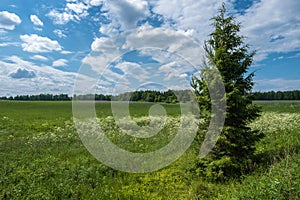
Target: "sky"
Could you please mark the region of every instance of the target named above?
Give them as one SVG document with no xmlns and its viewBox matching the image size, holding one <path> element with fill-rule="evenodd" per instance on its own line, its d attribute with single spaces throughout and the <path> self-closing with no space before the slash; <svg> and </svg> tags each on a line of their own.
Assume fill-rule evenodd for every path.
<svg viewBox="0 0 300 200">
<path fill-rule="evenodd" d="M 57 94 L 66 93 L 70 95 L 74 93 L 96 93 L 111 94 L 142 89 L 156 89 L 160 90 L 189 88 L 191 76 L 199 71 L 203 63 L 204 54 L 203 49 L 204 41 L 209 39 L 209 34 L 213 31 L 210 19 L 215 16 L 223 1 L 215 0 L 84 0 L 41 0 L 37 1 L 29 0 L 2 0 L 0 6 L 0 96 L 48 93 Z M 245 42 L 250 45 L 250 50 L 257 50 L 253 64 L 249 70 L 255 72 L 253 91 L 273 91 L 300 90 L 300 1 L 296 0 L 224 0 L 228 13 L 235 16 L 242 26 L 240 34 L 246 37 Z"/>
</svg>

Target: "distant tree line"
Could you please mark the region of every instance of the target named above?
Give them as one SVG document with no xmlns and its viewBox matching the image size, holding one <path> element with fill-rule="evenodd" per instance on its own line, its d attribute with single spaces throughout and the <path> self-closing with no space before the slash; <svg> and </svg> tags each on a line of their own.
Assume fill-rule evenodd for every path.
<svg viewBox="0 0 300 200">
<path fill-rule="evenodd" d="M 39 94 L 37 95 L 21 95 L 6 97 L 0 97 L 0 100 L 8 100 L 27 101 L 70 101 L 74 98 L 72 97 L 71 97 L 67 94 L 60 94 L 56 95 L 50 94 Z M 111 95 L 95 94 L 96 95 L 88 94 L 86 95 L 74 95 L 74 97 L 78 100 L 94 100 L 110 101 L 111 99 Z"/>
<path fill-rule="evenodd" d="M 114 96 L 110 95 L 98 94 L 74 95 L 75 99 L 80 100 L 112 101 L 130 101 L 153 102 L 173 103 L 182 102 L 186 102 L 191 101 L 192 92 L 189 90 L 178 90 L 174 91 L 170 90 L 164 91 L 146 90 L 144 91 L 127 92 Z M 294 91 L 282 91 L 274 92 L 276 91 L 262 92 L 253 92 L 253 100 L 300 100 L 300 90 L 296 90 Z M 36 95 L 21 95 L 6 97 L 0 97 L 0 100 L 7 100 L 30 101 L 71 101 L 74 97 L 71 97 L 66 94 L 59 94 L 55 95 L 51 94 L 40 94 Z"/>
<path fill-rule="evenodd" d="M 61 94 L 57 95 L 49 94 L 27 95 L 21 95 L 6 97 L 0 97 L 0 100 L 8 100 L 29 101 L 69 101 L 74 98 L 77 100 L 85 100 L 108 101 L 130 101 L 153 102 L 175 103 L 180 102 L 186 102 L 191 100 L 191 91 L 185 90 L 171 91 L 173 90 L 163 91 L 146 90 L 144 91 L 126 92 L 121 94 L 112 96 L 113 95 L 96 94 L 74 95 L 74 97 L 71 97 L 66 94 Z"/>
<path fill-rule="evenodd" d="M 300 90 L 295 90 L 293 91 L 280 91 L 274 92 L 276 91 L 262 92 L 253 92 L 254 100 L 300 100 Z"/>
<path fill-rule="evenodd" d="M 96 94 L 87 94 L 83 95 L 74 95 L 74 97 L 70 99 L 74 99 L 73 98 L 77 100 L 89 100 L 104 101 L 111 101 L 112 97 L 112 95 Z"/>
<path fill-rule="evenodd" d="M 147 90 L 145 91 L 139 91 L 122 93 L 122 94 L 115 96 L 112 97 L 112 100 L 122 101 L 127 100 L 132 101 L 153 102 L 175 103 L 180 102 L 186 102 L 191 100 L 192 91 L 188 90 L 181 90 L 173 91 L 171 90 L 163 91 Z"/>
<path fill-rule="evenodd" d="M 19 95 L 12 97 L 14 96 L 6 97 L 0 97 L 0 100 L 10 100 L 27 101 L 69 101 L 72 99 L 66 94 L 60 94 L 56 95 L 50 94 L 39 94 L 37 95 Z"/>
</svg>

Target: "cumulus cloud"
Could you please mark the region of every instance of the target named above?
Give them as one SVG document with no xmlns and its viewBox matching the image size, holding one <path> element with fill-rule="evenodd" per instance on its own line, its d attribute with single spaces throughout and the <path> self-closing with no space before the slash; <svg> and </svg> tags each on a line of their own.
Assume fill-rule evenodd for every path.
<svg viewBox="0 0 300 200">
<path fill-rule="evenodd" d="M 35 53 L 49 52 L 54 51 L 58 51 L 62 50 L 62 48 L 58 42 L 54 40 L 52 40 L 46 37 L 39 36 L 35 34 L 27 35 L 21 35 L 20 38 L 23 42 L 22 45 L 23 51 L 25 51 Z"/>
<path fill-rule="evenodd" d="M 84 15 L 88 14 L 87 13 L 87 11 L 85 11 L 89 8 L 88 5 L 84 4 L 81 2 L 77 3 L 67 3 L 66 5 L 67 9 L 68 9 L 76 13 L 77 14 L 81 15 L 81 14 L 85 13 Z"/>
<path fill-rule="evenodd" d="M 242 26 L 241 33 L 247 37 L 246 42 L 250 44 L 252 48 L 257 50 L 258 52 L 255 58 L 256 61 L 261 61 L 266 59 L 271 53 L 285 53 L 294 51 L 300 48 L 300 15 L 297 15 L 300 5 L 300 1 L 288 0 L 284 2 L 277 0 L 271 2 L 267 0 L 262 0 L 260 1 L 256 1 L 247 9 L 243 13 L 236 14 L 237 20 L 242 22 Z M 204 41 L 208 39 L 208 35 L 212 30 L 210 17 L 216 16 L 216 12 L 221 6 L 220 2 L 216 0 L 209 1 L 203 0 L 196 1 L 190 0 L 156 0 L 154 1 L 149 1 L 152 8 L 153 12 L 162 15 L 164 19 L 163 27 L 179 30 L 190 30 L 191 37 L 200 39 L 198 41 Z M 234 14 L 236 11 L 233 6 L 233 1 L 227 0 L 225 1 L 227 9 Z"/>
<path fill-rule="evenodd" d="M 26 61 L 21 58 L 17 56 L 11 56 L 7 57 L 3 60 L 8 61 L 11 63 L 13 63 L 17 65 L 18 67 L 19 69 L 19 67 L 26 68 L 31 67 L 29 66 L 33 65 L 33 63 L 28 61 Z"/>
<path fill-rule="evenodd" d="M 122 76 L 114 70 L 105 70 L 108 65 L 125 52 L 137 49 L 140 49 L 142 54 L 149 56 L 154 60 L 162 64 L 160 68 L 156 68 L 157 72 L 150 74 L 161 80 L 170 81 L 174 79 L 178 80 L 189 79 L 191 72 L 202 65 L 204 54 L 202 47 L 203 41 L 207 40 L 213 29 L 211 26 L 212 21 L 210 19 L 217 14 L 216 11 L 221 7 L 221 2 L 217 0 L 201 0 L 197 1 L 191 0 L 151 0 L 147 1 L 143 0 L 125 0 L 121 1 L 103 1 L 102 10 L 107 21 L 102 23 L 99 31 L 106 36 L 95 38 L 91 45 L 93 53 L 83 59 L 83 63 L 88 64 L 91 69 L 101 74 L 105 72 L 110 81 L 118 79 Z M 291 52 L 299 49 L 300 42 L 300 17 L 296 14 L 300 5 L 299 1 L 288 0 L 283 3 L 277 0 L 271 2 L 266 0 L 254 1 L 252 6 L 242 12 L 237 12 L 233 5 L 235 1 L 229 0 L 225 0 L 226 6 L 231 13 L 235 13 L 237 20 L 242 22 L 242 35 L 247 36 L 247 41 L 253 48 L 259 50 L 255 61 L 264 60 L 272 53 Z M 84 13 L 86 6 L 80 5 L 74 1 L 70 0 L 67 9 L 75 16 L 79 18 L 80 13 Z M 118 63 L 115 67 L 125 73 L 128 66 L 132 66 L 125 62 Z M 155 16 L 159 16 L 160 20 L 158 28 L 146 19 Z M 172 52 L 178 57 L 164 57 L 160 50 Z M 130 87 L 131 81 L 124 78 L 124 83 L 126 87 Z M 186 69 L 180 59 L 192 65 Z M 147 48 L 155 48 L 160 49 L 155 52 L 147 51 Z M 91 1 L 86 0 L 84 4 L 91 5 Z M 182 83 L 175 83 L 176 87 Z M 129 34 L 123 33 L 130 30 Z"/>
<path fill-rule="evenodd" d="M 0 14 L 0 28 L 8 30 L 13 30 L 16 28 L 14 27 L 18 25 L 22 22 L 19 16 L 14 13 L 11 13 L 7 11 L 1 11 Z"/>
<path fill-rule="evenodd" d="M 91 45 L 91 47 L 92 51 L 105 52 L 113 51 L 118 47 L 116 47 L 114 39 L 110 38 L 103 37 L 101 38 L 95 38 L 95 39 Z"/>
<path fill-rule="evenodd" d="M 0 89 L 0 96 L 8 96 L 20 94 L 30 94 L 49 93 L 58 94 L 63 93 L 72 94 L 75 78 L 76 80 L 77 75 L 76 73 L 68 72 L 64 72 L 49 66 L 39 66 L 32 62 L 27 61 L 17 56 L 12 56 L 5 58 L 5 60 L 0 60 L 0 85 L 5 86 Z M 29 79 L 23 78 L 12 78 L 10 75 L 17 77 L 22 77 L 17 75 L 19 74 L 18 71 L 30 77 L 29 75 L 33 76 L 32 71 L 35 75 L 35 77 Z M 78 78 L 83 79 L 90 79 L 83 75 L 78 75 Z"/>
<path fill-rule="evenodd" d="M 44 26 L 43 22 L 35 15 L 30 15 L 30 19 L 32 23 L 36 26 Z"/>
<path fill-rule="evenodd" d="M 191 69 L 186 69 L 187 66 L 183 66 L 178 62 L 173 61 L 171 62 L 161 66 L 159 69 L 159 71 L 163 72 L 165 75 L 165 80 L 179 79 L 183 79 L 188 77 L 187 73 L 191 73 Z"/>
<path fill-rule="evenodd" d="M 123 45 L 121 44 L 117 44 L 117 41 L 113 38 L 101 37 L 103 38 L 95 38 L 92 44 L 91 43 L 91 48 L 93 52 L 94 53 L 87 56 L 82 60 L 83 64 L 88 65 L 90 66 L 92 70 L 101 74 L 103 71 L 107 66 L 111 62 L 118 58 L 122 53 L 119 50 L 119 46 Z"/>
<path fill-rule="evenodd" d="M 44 56 L 39 55 L 36 55 L 29 57 L 34 60 L 44 61 L 48 61 L 48 58 Z"/>
<path fill-rule="evenodd" d="M 202 64 L 201 55 L 203 55 L 201 45 L 193 38 L 199 38 L 200 41 L 204 41 L 207 38 L 210 31 L 208 28 L 211 22 L 210 19 L 215 13 L 220 6 L 217 2 L 217 0 L 210 1 L 202 0 L 197 2 L 190 0 L 168 1 L 164 0 L 152 1 L 144 1 L 129 0 L 125 1 L 108 1 L 104 3 L 103 11 L 107 11 L 107 17 L 112 23 L 102 25 L 100 29 L 100 33 L 117 38 L 122 38 L 124 37 L 126 42 L 122 46 L 118 44 L 111 45 L 113 38 L 96 38 L 92 45 L 92 50 L 100 49 L 106 53 L 109 48 L 112 52 L 119 47 L 129 50 L 140 48 L 148 47 L 165 49 L 169 51 L 178 53 L 181 56 L 192 62 L 196 65 Z M 148 17 L 151 17 L 150 6 L 153 13 L 164 17 L 164 23 L 162 28 L 154 28 L 147 23 L 139 26 L 137 22 Z M 125 36 L 119 32 L 120 28 L 126 31 L 131 30 L 131 34 Z M 107 43 L 108 39 L 110 42 L 109 46 Z"/>
<path fill-rule="evenodd" d="M 246 10 L 244 15 L 237 16 L 243 25 L 242 29 L 242 33 L 247 36 L 247 42 L 252 45 L 253 48 L 258 50 L 258 56 L 255 60 L 264 60 L 269 54 L 274 53 L 285 53 L 294 51 L 299 49 L 300 43 L 300 14 L 299 16 L 300 1 L 288 0 L 284 1 L 276 0 L 270 1 L 262 0 L 254 4 Z"/>
<path fill-rule="evenodd" d="M 64 31 L 59 29 L 55 29 L 53 32 L 54 34 L 61 38 L 66 38 L 67 36 L 64 32 Z"/>
<path fill-rule="evenodd" d="M 146 26 L 141 26 L 126 37 L 126 41 L 123 47 L 129 49 L 154 48 L 162 50 L 166 50 L 174 53 L 179 57 L 186 60 L 191 63 L 195 66 L 200 66 L 202 63 L 201 56 L 203 53 L 201 46 L 198 41 L 194 40 L 190 37 L 189 33 L 184 31 L 178 30 L 178 31 L 170 29 L 160 28 L 154 28 Z M 170 62 L 169 58 L 163 57 L 160 53 L 156 54 L 155 52 L 151 51 L 151 56 L 161 63 L 166 63 Z M 143 51 L 146 52 L 146 50 Z"/>
<path fill-rule="evenodd" d="M 102 4 L 102 0 L 86 0 L 82 2 L 76 1 L 67 1 L 66 5 L 64 9 L 53 9 L 45 16 L 47 16 L 51 19 L 52 19 L 54 24 L 64 25 L 71 21 L 79 21 L 83 18 L 87 17 L 89 14 L 88 9 L 92 7 L 93 6 L 98 6 Z"/>
<path fill-rule="evenodd" d="M 112 38 L 96 38 L 92 45 L 93 53 L 85 58 L 83 62 L 88 64 L 102 78 L 110 83 L 109 88 L 113 88 L 115 92 L 119 93 L 127 91 L 132 91 L 138 88 L 145 83 L 157 83 L 161 86 L 172 89 L 178 88 L 178 84 L 182 90 L 190 87 L 190 77 L 197 69 L 190 62 L 196 63 L 202 61 L 199 58 L 199 46 L 187 37 L 186 38 L 185 32 L 168 30 L 162 28 L 150 29 L 141 27 L 130 34 L 120 34 L 118 39 Z M 136 53 L 143 57 L 151 58 L 149 63 L 129 61 L 124 60 L 124 55 L 131 51 L 135 51 L 139 49 Z"/>
<path fill-rule="evenodd" d="M 77 19 L 78 20 L 79 18 L 75 15 L 71 14 L 73 13 L 64 12 L 60 12 L 54 9 L 50 11 L 47 15 L 50 19 L 52 19 L 54 24 L 63 25 L 69 22 L 69 21 L 73 21 Z"/>
<path fill-rule="evenodd" d="M 197 69 L 189 63 L 193 63 L 196 67 L 201 61 L 198 56 L 201 55 L 201 47 L 189 37 L 190 33 L 187 31 L 177 30 L 179 31 L 163 28 L 154 28 L 147 25 L 143 25 L 129 33 L 121 33 L 116 37 L 107 37 L 95 38 L 91 46 L 93 53 L 82 60 L 87 64 L 105 80 L 112 84 L 107 88 L 113 88 L 117 92 L 133 91 L 138 88 L 146 82 L 150 83 L 158 83 L 166 88 L 174 89 L 180 85 L 181 89 L 190 87 L 190 77 Z M 131 62 L 124 60 L 123 55 L 131 51 L 135 51 L 137 48 L 140 56 L 152 58 L 153 63 Z M 172 62 L 176 62 L 176 66 L 172 66 L 173 73 L 168 72 L 167 65 Z M 165 66 L 160 68 L 161 64 Z"/>
<path fill-rule="evenodd" d="M 115 67 L 121 70 L 127 78 L 132 79 L 132 78 L 140 80 L 144 80 L 148 78 L 150 74 L 139 64 L 131 62 L 122 62 L 115 66 Z"/>
<path fill-rule="evenodd" d="M 103 0 L 88 0 L 88 4 L 92 6 L 100 6 L 103 2 Z"/>
<path fill-rule="evenodd" d="M 202 41 L 206 40 L 208 35 L 212 30 L 210 26 L 211 23 L 210 19 L 216 14 L 216 10 L 220 9 L 221 3 L 217 0 L 209 0 L 211 1 L 203 0 L 196 0 L 198 1 L 190 0 L 159 0 L 155 1 L 150 1 L 151 6 L 153 7 L 153 11 L 158 14 L 162 15 L 164 18 L 164 27 L 171 27 L 175 29 L 180 29 L 185 31 L 190 30 L 194 38 L 198 38 L 201 42 Z M 225 2 L 227 7 L 232 7 L 231 1 L 227 0 L 223 2 Z"/>
<path fill-rule="evenodd" d="M 278 78 L 276 79 L 267 79 L 255 80 L 256 84 L 254 88 L 255 91 L 284 91 L 299 90 L 300 80 L 298 79 L 290 79 Z"/>
<path fill-rule="evenodd" d="M 9 75 L 10 77 L 15 79 L 28 78 L 32 78 L 36 77 L 36 74 L 32 71 L 27 71 L 29 70 L 19 68 L 16 72 L 14 72 Z"/>
<path fill-rule="evenodd" d="M 148 2 L 145 0 L 125 0 L 123 1 L 107 1 L 104 3 L 103 10 L 107 10 L 108 11 L 110 16 L 108 17 L 113 20 L 117 20 L 121 25 L 123 29 L 130 29 L 136 27 L 138 21 L 148 16 L 150 12 Z"/>
<path fill-rule="evenodd" d="M 102 34 L 110 37 L 116 37 L 120 32 L 120 25 L 115 21 L 110 22 L 112 23 L 106 24 L 102 24 L 99 30 Z"/>
<path fill-rule="evenodd" d="M 54 61 L 52 65 L 54 67 L 60 67 L 67 66 L 68 61 L 65 59 L 59 59 L 55 61 Z"/>
</svg>

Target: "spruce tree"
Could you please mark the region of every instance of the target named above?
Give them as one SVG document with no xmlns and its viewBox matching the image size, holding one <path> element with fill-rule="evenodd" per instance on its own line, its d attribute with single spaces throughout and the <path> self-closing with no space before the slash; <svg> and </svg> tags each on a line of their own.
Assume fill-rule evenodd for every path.
<svg viewBox="0 0 300 200">
<path fill-rule="evenodd" d="M 235 21 L 234 16 L 227 16 L 227 12 L 224 3 L 216 16 L 212 18 L 214 31 L 210 35 L 210 39 L 206 41 L 204 47 L 206 54 L 207 65 L 200 71 L 200 78 L 193 77 L 192 81 L 192 85 L 196 92 L 202 119 L 199 128 L 199 134 L 202 139 L 205 137 L 205 128 L 211 118 L 209 114 L 212 104 L 207 84 L 207 80 L 213 80 L 212 66 L 216 67 L 221 75 L 225 89 L 226 95 L 226 106 L 225 123 L 221 130 L 221 134 L 216 144 L 210 153 L 204 158 L 198 159 L 197 166 L 200 173 L 211 179 L 218 180 L 224 180 L 230 177 L 238 177 L 250 170 L 253 161 L 255 150 L 255 143 L 263 137 L 263 134 L 255 130 L 249 129 L 249 124 L 260 115 L 260 108 L 252 104 L 252 99 L 251 92 L 254 84 L 253 81 L 254 72 L 250 73 L 249 68 L 252 64 L 255 53 L 249 50 L 249 45 L 244 43 L 244 37 L 239 35 L 241 24 Z"/>
</svg>

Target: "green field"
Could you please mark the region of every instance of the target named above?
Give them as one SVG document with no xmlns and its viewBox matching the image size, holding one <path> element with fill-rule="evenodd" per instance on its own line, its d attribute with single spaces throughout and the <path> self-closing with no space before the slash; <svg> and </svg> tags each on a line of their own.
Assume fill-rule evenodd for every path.
<svg viewBox="0 0 300 200">
<path fill-rule="evenodd" d="M 235 179 L 222 183 L 212 183 L 196 175 L 194 167 L 195 152 L 199 151 L 196 143 L 179 159 L 171 165 L 156 172 L 141 174 L 134 174 L 117 171 L 103 165 L 93 157 L 83 145 L 74 127 L 72 119 L 72 102 L 32 102 L 2 101 L 0 105 L 0 192 L 0 199 L 246 199 L 300 199 L 300 102 L 277 102 L 254 102 L 262 106 L 262 116 L 251 125 L 265 133 L 266 137 L 257 144 L 257 162 L 253 164 L 253 173 L 244 176 L 240 179 Z M 119 133 L 111 117 L 111 110 L 110 103 L 96 103 L 96 112 L 109 138 L 121 147 L 134 152 L 148 152 L 163 147 L 175 136 L 178 125 L 176 120 L 180 113 L 179 105 L 174 104 L 162 104 L 165 108 L 170 119 L 166 127 L 156 137 L 143 140 L 135 140 Z M 149 121 L 147 117 L 149 109 L 152 105 L 147 103 L 131 103 L 130 108 L 131 115 L 139 125 L 146 125 Z"/>
</svg>

